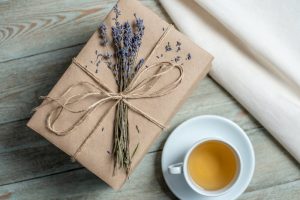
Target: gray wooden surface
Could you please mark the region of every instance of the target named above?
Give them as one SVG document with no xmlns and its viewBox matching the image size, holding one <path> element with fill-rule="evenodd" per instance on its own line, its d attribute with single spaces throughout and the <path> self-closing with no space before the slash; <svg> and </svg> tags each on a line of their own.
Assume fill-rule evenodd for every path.
<svg viewBox="0 0 300 200">
<path fill-rule="evenodd" d="M 264 128 L 227 93 L 209 77 L 204 79 L 171 122 L 171 129 L 163 133 L 161 137 L 157 140 L 125 186 L 121 191 L 116 192 L 111 189 L 102 181 L 78 164 L 70 162 L 69 157 L 25 126 L 30 114 L 31 109 L 39 104 L 38 97 L 47 93 L 68 66 L 72 57 L 76 55 L 100 22 L 114 5 L 115 1 L 100 0 L 0 0 L 0 144 L 0 200 L 9 199 L 115 199 L 176 199 L 168 189 L 163 180 L 160 165 L 162 147 L 172 129 L 185 120 L 196 115 L 213 114 L 224 116 L 238 123 L 248 134 L 255 148 L 256 160 L 256 169 L 253 179 L 245 192 L 240 198 L 244 200 L 255 199 L 286 199 L 293 200 L 300 199 L 300 167 L 290 155 L 276 142 Z M 171 22 L 167 15 L 157 1 L 149 0 L 141 1 L 167 21 Z"/>
</svg>

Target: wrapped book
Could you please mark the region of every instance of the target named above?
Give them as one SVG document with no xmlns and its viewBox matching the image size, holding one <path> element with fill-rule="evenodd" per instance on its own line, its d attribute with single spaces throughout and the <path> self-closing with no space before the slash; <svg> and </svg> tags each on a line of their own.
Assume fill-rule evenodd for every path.
<svg viewBox="0 0 300 200">
<path fill-rule="evenodd" d="M 27 125 L 80 163 L 115 189 L 120 189 L 130 174 L 147 152 L 150 146 L 159 135 L 198 82 L 208 73 L 213 57 L 172 26 L 163 20 L 139 2 L 134 0 L 120 0 L 100 25 L 99 31 L 95 32 L 48 95 L 43 97 L 44 101 L 37 109 Z"/>
</svg>

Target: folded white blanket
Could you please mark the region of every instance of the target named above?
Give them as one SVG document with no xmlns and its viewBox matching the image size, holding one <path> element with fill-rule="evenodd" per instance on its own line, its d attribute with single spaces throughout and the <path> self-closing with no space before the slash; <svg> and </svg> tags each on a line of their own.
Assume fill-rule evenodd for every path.
<svg viewBox="0 0 300 200">
<path fill-rule="evenodd" d="M 210 75 L 239 101 L 293 156 L 300 162 L 300 20 L 300 1 L 294 0 L 281 1 L 277 0 L 256 0 L 248 1 L 244 0 L 238 1 L 220 0 L 169 0 L 160 0 L 163 6 L 179 29 L 201 46 L 210 52 L 215 58 Z"/>
</svg>

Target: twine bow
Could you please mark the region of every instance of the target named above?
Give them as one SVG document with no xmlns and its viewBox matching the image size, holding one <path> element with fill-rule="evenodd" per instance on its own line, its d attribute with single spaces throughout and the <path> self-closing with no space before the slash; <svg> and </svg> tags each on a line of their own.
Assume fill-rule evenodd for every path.
<svg viewBox="0 0 300 200">
<path fill-rule="evenodd" d="M 168 61 L 156 63 L 142 69 L 138 72 L 124 91 L 117 93 L 114 92 L 104 84 L 92 73 L 85 67 L 76 60 L 76 58 L 73 58 L 73 63 L 92 79 L 95 83 L 82 81 L 70 86 L 66 90 L 61 96 L 56 98 L 48 96 L 42 96 L 39 98 L 48 100 L 49 101 L 34 109 L 36 110 L 42 106 L 52 102 L 56 102 L 56 106 L 52 109 L 46 119 L 46 127 L 53 133 L 58 136 L 64 136 L 69 134 L 77 127 L 87 120 L 94 110 L 107 102 L 114 101 L 114 103 L 104 115 L 100 118 L 98 120 L 96 124 L 80 145 L 72 157 L 75 161 L 77 155 L 81 150 L 84 145 L 91 136 L 100 125 L 103 120 L 113 108 L 121 102 L 127 105 L 129 109 L 140 115 L 162 129 L 166 128 L 163 124 L 153 117 L 146 113 L 141 109 L 133 105 L 130 101 L 130 99 L 136 99 L 155 98 L 167 95 L 175 90 L 180 84 L 183 78 L 183 69 L 180 65 L 176 65 Z M 56 129 L 55 124 L 64 110 L 73 113 L 82 113 L 78 120 L 73 123 L 70 127 L 60 130 Z M 178 76 L 169 83 L 158 89 L 151 91 L 153 87 L 163 76 L 168 74 L 172 70 L 178 70 Z M 77 103 L 83 102 L 90 97 L 95 97 L 99 99 L 85 108 L 76 110 L 74 108 Z M 79 87 L 85 87 L 93 90 L 85 90 L 85 93 L 68 96 L 72 91 L 76 91 Z M 147 58 L 148 59 L 153 53 L 162 41 L 172 26 L 170 26 L 157 43 L 155 47 Z M 150 70 L 155 70 L 154 74 L 150 77 L 145 74 Z"/>
</svg>

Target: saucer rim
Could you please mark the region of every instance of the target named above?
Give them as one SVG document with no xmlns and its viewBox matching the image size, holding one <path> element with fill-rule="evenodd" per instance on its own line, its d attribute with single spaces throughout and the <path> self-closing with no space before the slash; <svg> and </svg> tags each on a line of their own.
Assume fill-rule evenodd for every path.
<svg viewBox="0 0 300 200">
<path fill-rule="evenodd" d="M 165 149 L 167 145 L 168 145 L 170 141 L 169 138 L 179 129 L 187 124 L 192 122 L 193 121 L 206 119 L 213 120 L 219 120 L 224 122 L 232 126 L 239 131 L 242 136 L 246 142 L 249 149 L 251 164 L 249 168 L 249 175 L 247 180 L 245 180 L 243 185 L 238 192 L 232 194 L 233 197 L 234 195 L 234 199 L 238 198 L 241 194 L 243 194 L 249 185 L 253 177 L 255 169 L 255 154 L 253 146 L 249 138 L 244 130 L 237 124 L 231 120 L 227 118 L 221 116 L 215 115 L 199 115 L 201 116 L 196 116 L 191 118 L 184 121 L 180 124 L 174 129 L 172 131 L 169 135 L 164 145 L 162 153 L 161 162 L 161 167 L 164 179 L 168 187 L 176 197 L 180 199 L 180 198 L 174 191 L 173 193 L 173 188 L 171 187 L 166 179 L 165 172 L 164 174 L 163 167 L 163 161 L 165 156 Z M 198 195 L 203 197 L 206 198 L 210 198 L 208 197 L 204 197 L 203 195 L 199 194 Z M 219 196 L 220 197 L 221 197 L 227 193 L 225 193 Z M 197 194 L 195 191 L 194 192 Z"/>
</svg>

